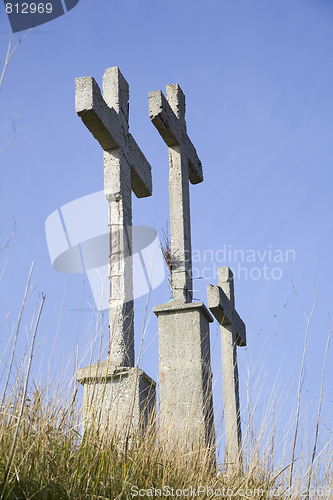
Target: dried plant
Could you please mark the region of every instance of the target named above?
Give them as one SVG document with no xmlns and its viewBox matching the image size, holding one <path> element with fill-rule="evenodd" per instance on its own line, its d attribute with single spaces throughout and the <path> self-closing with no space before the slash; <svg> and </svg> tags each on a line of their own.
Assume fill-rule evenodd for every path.
<svg viewBox="0 0 333 500">
<path fill-rule="evenodd" d="M 168 234 L 168 230 L 164 231 L 165 230 L 162 230 L 163 240 L 160 245 L 161 246 L 161 250 L 166 264 L 169 271 L 170 275 L 172 274 L 172 261 L 171 242 Z"/>
<path fill-rule="evenodd" d="M 31 28 L 25 32 L 23 36 L 19 35 L 16 43 L 14 45 L 14 40 L 15 36 L 12 31 L 10 34 L 8 45 L 4 61 L 0 61 L 0 66 L 2 66 L 0 73 L 0 91 L 2 88 L 3 84 L 8 67 L 11 60 L 16 51 L 20 45 L 28 35 L 32 32 L 34 28 Z M 13 131 L 10 139 L 6 145 L 0 151 L 0 155 L 6 152 L 14 140 L 18 132 L 16 128 L 15 121 L 9 118 L 12 124 Z"/>
<path fill-rule="evenodd" d="M 167 266 L 169 272 L 168 279 L 170 287 L 171 293 L 172 294 L 173 292 L 172 281 L 173 259 L 171 247 L 171 242 L 169 236 L 167 228 L 166 231 L 162 230 L 163 239 L 160 245 L 163 257 Z"/>
</svg>

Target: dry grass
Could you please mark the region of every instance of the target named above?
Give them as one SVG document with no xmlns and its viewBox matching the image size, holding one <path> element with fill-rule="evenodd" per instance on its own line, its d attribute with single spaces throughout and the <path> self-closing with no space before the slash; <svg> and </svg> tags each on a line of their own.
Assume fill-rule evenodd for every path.
<svg viewBox="0 0 333 500">
<path fill-rule="evenodd" d="M 30 363 L 33 359 L 33 342 L 38 326 L 39 315 L 35 321 L 30 348 L 26 350 L 26 371 L 23 361 L 11 387 L 6 387 L 0 417 L 0 499 L 80 499 L 173 498 L 276 498 L 280 499 L 321 498 L 333 499 L 333 444 L 320 431 L 322 389 L 320 395 L 317 424 L 313 438 L 306 436 L 306 425 L 302 423 L 299 403 L 290 416 L 291 427 L 284 435 L 284 439 L 278 438 L 279 416 L 275 410 L 283 405 L 274 394 L 279 393 L 272 388 L 272 396 L 262 414 L 261 423 L 258 427 L 256 391 L 249 380 L 247 395 L 247 404 L 242 410 L 244 466 L 244 475 L 226 475 L 224 464 L 218 464 L 215 470 L 206 454 L 189 453 L 186 443 L 178 443 L 176 452 L 171 453 L 168 444 L 160 441 L 154 425 L 150 424 L 144 436 L 140 435 L 132 443 L 131 447 L 124 452 L 118 439 L 105 429 L 92 426 L 82 433 L 82 422 L 81 403 L 78 399 L 78 387 L 71 378 L 39 386 L 28 384 Z M 6 366 L 12 368 L 12 364 L 2 359 L 3 380 L 7 380 Z M 289 488 L 292 456 L 292 489 Z M 295 435 L 295 418 L 297 418 L 297 447 Z M 13 356 L 9 352 L 8 361 Z M 15 329 L 13 338 L 17 338 Z"/>
<path fill-rule="evenodd" d="M 189 488 L 196 493 L 201 486 L 199 498 L 211 498 L 214 492 L 222 498 L 270 498 L 273 491 L 276 498 L 289 498 L 288 484 L 290 463 L 274 469 L 269 449 L 259 451 L 259 445 L 246 452 L 246 468 L 244 476 L 228 477 L 220 470 L 215 471 L 204 458 L 198 459 L 196 455 L 191 456 L 179 446 L 176 454 L 170 454 L 161 443 L 157 444 L 157 438 L 154 425 L 149 427 L 144 437 L 140 437 L 125 454 L 121 451 L 118 441 L 99 429 L 90 428 L 81 437 L 80 430 L 81 416 L 76 403 L 76 393 L 66 401 L 62 400 L 61 389 L 50 399 L 45 398 L 47 391 L 36 387 L 30 397 L 24 398 L 22 380 L 1 413 L 0 432 L 1 445 L 0 464 L 2 485 L 1 490 L 3 499 L 21 498 L 56 499 L 133 498 L 141 489 L 145 499 L 156 489 L 155 499 L 159 497 L 159 489 L 162 498 L 171 497 L 172 487 L 178 496 L 185 497 Z M 312 488 L 332 489 L 332 449 L 327 449 L 325 454 L 312 469 Z M 297 477 L 297 466 L 294 470 L 294 487 L 290 496 L 295 499 L 304 498 L 307 482 Z M 18 428 L 19 413 L 22 406 L 24 410 L 18 432 L 15 452 L 5 485 L 4 472 L 7 468 L 14 436 Z M 184 496 L 178 495 L 183 490 Z"/>
</svg>

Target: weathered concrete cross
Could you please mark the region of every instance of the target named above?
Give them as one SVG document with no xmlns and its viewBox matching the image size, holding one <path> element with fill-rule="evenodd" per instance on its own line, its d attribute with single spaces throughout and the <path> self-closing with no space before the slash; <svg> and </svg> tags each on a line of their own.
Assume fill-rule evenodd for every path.
<svg viewBox="0 0 333 500">
<path fill-rule="evenodd" d="M 169 180 L 171 242 L 172 262 L 171 285 L 174 300 L 185 302 L 192 302 L 192 267 L 191 244 L 190 209 L 189 181 L 193 184 L 203 182 L 202 166 L 195 149 L 187 134 L 185 118 L 185 97 L 179 85 L 175 84 L 166 86 L 166 99 L 161 91 L 149 92 L 149 104 L 150 118 L 167 145 L 169 150 L 169 163 L 170 169 Z"/>
<path fill-rule="evenodd" d="M 226 451 L 228 466 L 229 470 L 242 469 L 242 454 L 241 431 L 239 394 L 239 384 L 237 360 L 237 346 L 246 346 L 246 330 L 245 325 L 239 316 L 235 309 L 234 286 L 234 281 L 233 274 L 229 267 L 219 267 L 218 272 L 218 286 L 207 285 L 208 301 L 208 306 L 210 310 L 220 324 L 221 334 L 222 360 L 224 402 L 226 445 Z"/>
<path fill-rule="evenodd" d="M 93 77 L 77 78 L 76 83 L 76 111 L 89 130 L 99 143 L 104 151 L 104 191 L 109 204 L 110 248 L 110 263 L 109 268 L 110 290 L 110 343 L 109 360 L 110 364 L 120 366 L 134 366 L 134 321 L 133 298 L 132 241 L 132 210 L 131 191 L 133 190 L 137 197 L 146 197 L 152 195 L 152 186 L 151 167 L 132 136 L 129 132 L 129 85 L 117 67 L 106 69 L 103 78 L 103 97 L 96 82 Z"/>
</svg>

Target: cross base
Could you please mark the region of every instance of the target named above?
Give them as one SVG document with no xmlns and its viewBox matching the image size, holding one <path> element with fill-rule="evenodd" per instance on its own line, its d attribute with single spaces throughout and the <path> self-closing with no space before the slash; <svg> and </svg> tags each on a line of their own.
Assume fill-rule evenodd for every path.
<svg viewBox="0 0 333 500">
<path fill-rule="evenodd" d="M 155 416 L 156 394 L 156 383 L 142 370 L 136 367 L 114 367 L 106 361 L 78 370 L 76 375 L 77 381 L 84 386 L 84 399 L 83 403 L 84 419 L 84 431 L 92 426 L 101 430 L 109 436 L 123 443 L 129 438 L 131 439 L 145 432 L 150 424 L 154 425 L 153 420 Z"/>
<path fill-rule="evenodd" d="M 215 464 L 215 436 L 212 389 L 212 377 L 210 353 L 209 323 L 214 320 L 203 303 L 178 303 L 174 301 L 154 308 L 154 312 L 158 318 L 159 328 L 159 360 L 160 382 L 160 437 L 166 445 L 174 450 L 185 445 L 182 451 L 190 451 L 195 453 L 206 449 Z"/>
</svg>

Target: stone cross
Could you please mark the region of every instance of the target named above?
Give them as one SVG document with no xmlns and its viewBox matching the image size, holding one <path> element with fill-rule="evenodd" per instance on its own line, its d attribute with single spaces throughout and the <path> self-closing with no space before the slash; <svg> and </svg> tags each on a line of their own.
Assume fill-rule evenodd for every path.
<svg viewBox="0 0 333 500">
<path fill-rule="evenodd" d="M 237 346 L 246 346 L 246 330 L 245 325 L 239 316 L 235 309 L 234 286 L 234 281 L 233 274 L 229 267 L 220 267 L 218 270 L 218 286 L 207 285 L 208 301 L 208 307 L 219 323 L 221 331 L 222 364 L 223 378 L 224 404 L 225 427 L 226 441 L 226 452 L 228 467 L 229 471 L 242 470 L 242 454 L 241 431 L 240 409 L 239 396 L 239 384 L 237 360 Z"/>
<path fill-rule="evenodd" d="M 189 181 L 193 184 L 203 182 L 202 166 L 195 149 L 187 134 L 185 115 L 185 97 L 179 85 L 175 84 L 166 86 L 166 99 L 161 91 L 149 92 L 149 103 L 150 119 L 168 146 L 170 171 L 169 176 L 170 216 L 172 262 L 171 285 L 174 300 L 187 303 L 192 301 L 192 267 L 191 244 L 190 209 Z"/>
<path fill-rule="evenodd" d="M 151 120 L 167 145 L 169 152 L 169 186 L 172 266 L 171 275 L 172 301 L 154 308 L 154 313 L 158 316 L 159 332 L 160 410 L 159 415 L 159 431 L 160 441 L 174 454 L 187 450 L 192 458 L 202 453 L 215 465 L 215 431 L 213 405 L 209 326 L 213 319 L 203 302 L 192 302 L 192 268 L 189 182 L 195 184 L 203 181 L 202 166 L 195 149 L 187 134 L 185 118 L 185 97 L 179 85 L 167 85 L 166 99 L 161 91 L 156 91 L 149 94 L 149 108 Z"/>
<path fill-rule="evenodd" d="M 132 210 L 131 191 L 133 190 L 137 197 L 146 197 L 152 195 L 152 186 L 151 167 L 132 136 L 129 132 L 129 85 L 117 67 L 106 69 L 103 78 L 103 97 L 94 77 L 76 78 L 76 99 L 75 103 L 76 111 L 86 126 L 101 146 L 104 152 L 104 191 L 109 204 L 110 250 L 109 276 L 110 282 L 110 306 L 109 310 L 110 322 L 110 346 L 108 362 L 112 365 L 121 366 L 134 366 L 134 320 L 133 297 L 132 240 Z"/>
</svg>

